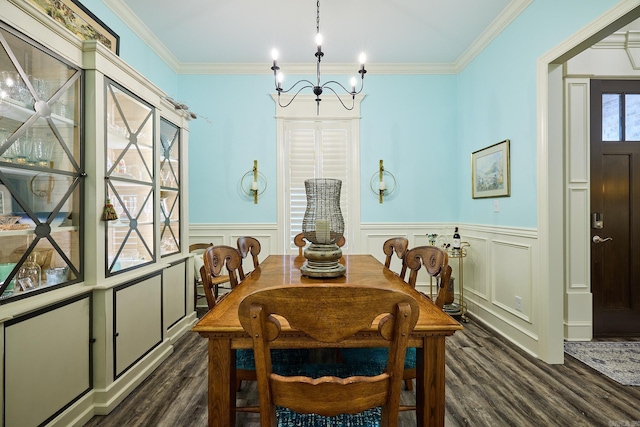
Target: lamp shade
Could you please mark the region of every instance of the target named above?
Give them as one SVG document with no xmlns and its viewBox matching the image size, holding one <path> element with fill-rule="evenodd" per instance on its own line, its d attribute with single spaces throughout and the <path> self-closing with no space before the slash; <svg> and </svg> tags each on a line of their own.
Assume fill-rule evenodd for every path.
<svg viewBox="0 0 640 427">
<path fill-rule="evenodd" d="M 340 194 L 342 181 L 337 179 L 331 179 L 322 178 L 318 179 L 311 179 L 305 180 L 305 188 L 307 200 L 307 205 L 302 224 L 302 230 L 306 239 L 311 242 L 317 244 L 334 244 L 343 236 L 344 230 L 344 222 L 340 207 Z"/>
</svg>

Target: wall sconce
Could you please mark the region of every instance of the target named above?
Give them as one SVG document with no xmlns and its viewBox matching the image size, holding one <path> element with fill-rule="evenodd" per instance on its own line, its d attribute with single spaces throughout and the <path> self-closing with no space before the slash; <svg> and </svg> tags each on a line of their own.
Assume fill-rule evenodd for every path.
<svg viewBox="0 0 640 427">
<path fill-rule="evenodd" d="M 380 160 L 379 169 L 376 173 L 374 173 L 370 181 L 370 187 L 374 194 L 378 195 L 379 199 L 379 203 L 382 204 L 385 196 L 387 197 L 394 193 L 396 189 L 396 181 L 394 175 L 384 169 L 383 160 Z"/>
<path fill-rule="evenodd" d="M 266 189 L 267 185 L 266 177 L 262 173 L 258 171 L 258 161 L 254 159 L 254 165 L 252 170 L 244 174 L 241 180 L 241 187 L 244 193 L 253 198 L 254 204 L 258 204 L 258 196 L 263 194 Z"/>
</svg>

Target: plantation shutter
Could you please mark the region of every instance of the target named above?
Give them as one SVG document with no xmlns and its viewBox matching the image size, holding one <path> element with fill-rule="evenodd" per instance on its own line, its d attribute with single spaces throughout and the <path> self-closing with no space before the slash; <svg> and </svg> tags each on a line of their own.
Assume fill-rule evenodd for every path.
<svg viewBox="0 0 640 427">
<path fill-rule="evenodd" d="M 344 218 L 345 228 L 345 235 L 349 225 L 349 207 L 348 202 L 350 198 L 348 182 L 349 172 L 351 135 L 350 134 L 351 125 L 349 121 L 297 121 L 285 121 L 284 126 L 285 151 L 287 155 L 285 161 L 285 198 L 289 235 L 287 246 L 290 250 L 297 249 L 293 243 L 293 237 L 302 231 L 302 222 L 306 207 L 306 197 L 304 181 L 311 178 L 333 178 L 342 180 L 341 197 L 340 207 Z"/>
</svg>

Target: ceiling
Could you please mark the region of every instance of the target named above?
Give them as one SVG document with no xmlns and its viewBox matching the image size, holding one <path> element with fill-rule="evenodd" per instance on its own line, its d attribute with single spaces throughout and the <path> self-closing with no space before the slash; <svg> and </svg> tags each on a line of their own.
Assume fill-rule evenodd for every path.
<svg viewBox="0 0 640 427">
<path fill-rule="evenodd" d="M 313 67 L 315 59 L 316 0 L 102 0 L 177 72 L 270 72 L 271 49 L 278 48 L 283 69 L 287 64 Z M 366 52 L 369 71 L 418 72 L 458 72 L 533 0 L 323 0 L 320 6 L 320 30 L 323 35 L 323 71 L 329 66 L 356 68 L 359 52 Z"/>
</svg>

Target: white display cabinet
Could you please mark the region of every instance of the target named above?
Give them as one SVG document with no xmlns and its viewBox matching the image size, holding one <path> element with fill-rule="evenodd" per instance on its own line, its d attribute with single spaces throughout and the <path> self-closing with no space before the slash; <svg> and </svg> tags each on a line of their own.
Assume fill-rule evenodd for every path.
<svg viewBox="0 0 640 427">
<path fill-rule="evenodd" d="M 95 41 L 82 41 L 27 0 L 0 0 L 0 216 L 0 354 L 3 363 L 0 372 L 0 417 L 6 426 L 81 426 L 94 415 L 108 413 L 173 351 L 172 344 L 195 323 L 192 280 L 187 280 L 188 241 L 184 191 L 186 184 L 182 162 L 187 159 L 188 119 L 166 99 L 166 94 L 109 50 Z M 102 217 L 108 197 L 119 219 L 105 222 Z"/>
</svg>

